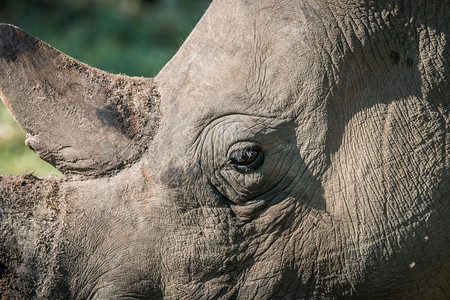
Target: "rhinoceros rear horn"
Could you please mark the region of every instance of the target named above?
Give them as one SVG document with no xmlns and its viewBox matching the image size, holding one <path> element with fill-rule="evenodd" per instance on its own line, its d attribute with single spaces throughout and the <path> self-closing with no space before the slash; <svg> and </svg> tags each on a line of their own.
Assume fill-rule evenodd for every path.
<svg viewBox="0 0 450 300">
<path fill-rule="evenodd" d="M 145 151 L 158 126 L 159 97 L 156 91 L 153 79 L 141 78 L 110 74 L 84 64 L 60 52 L 16 27 L 10 25 L 0 24 L 0 97 L 18 122 L 27 132 L 26 144 L 42 158 L 50 163 L 66 174 L 78 174 L 88 176 L 108 175 L 122 169 L 139 159 Z"/>
</svg>

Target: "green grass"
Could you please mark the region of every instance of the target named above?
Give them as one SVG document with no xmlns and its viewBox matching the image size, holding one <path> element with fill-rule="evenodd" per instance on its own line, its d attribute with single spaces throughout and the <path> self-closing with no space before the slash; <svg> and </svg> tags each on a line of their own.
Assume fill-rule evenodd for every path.
<svg viewBox="0 0 450 300">
<path fill-rule="evenodd" d="M 89 65 L 114 73 L 123 73 L 129 75 L 151 77 L 156 75 L 177 50 L 206 9 L 210 1 L 200 0 L 147 1 L 139 0 L 68 0 L 64 1 L 48 0 L 10 0 L 0 4 L 0 23 L 11 23 L 18 26 L 63 52 Z M 0 174 L 21 174 L 27 172 L 32 172 L 39 177 L 50 175 L 61 175 L 57 170 L 37 157 L 24 143 L 25 133 L 9 114 L 0 101 Z"/>
</svg>

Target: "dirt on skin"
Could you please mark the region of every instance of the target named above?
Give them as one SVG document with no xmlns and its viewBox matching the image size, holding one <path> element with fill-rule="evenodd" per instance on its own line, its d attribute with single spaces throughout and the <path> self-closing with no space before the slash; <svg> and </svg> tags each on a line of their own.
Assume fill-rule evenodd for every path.
<svg viewBox="0 0 450 300">
<path fill-rule="evenodd" d="M 13 299 L 31 299 L 36 296 L 35 291 L 37 265 L 34 264 L 26 270 L 23 266 L 24 262 L 29 262 L 29 258 L 24 257 L 20 239 L 25 233 L 30 230 L 35 219 L 34 213 L 39 205 L 43 204 L 51 210 L 59 211 L 58 190 L 58 179 L 51 179 L 41 180 L 29 174 L 28 175 L 0 177 L 0 300 Z"/>
</svg>

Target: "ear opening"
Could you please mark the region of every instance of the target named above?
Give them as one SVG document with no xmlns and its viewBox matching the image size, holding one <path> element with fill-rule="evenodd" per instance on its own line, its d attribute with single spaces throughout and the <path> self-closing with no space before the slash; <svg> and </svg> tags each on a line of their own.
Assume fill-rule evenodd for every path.
<svg viewBox="0 0 450 300">
<path fill-rule="evenodd" d="M 147 148 L 158 127 L 159 121 L 159 104 L 160 98 L 156 90 L 154 79 L 111 74 L 86 65 L 64 54 L 18 28 L 10 25 L 0 24 L 0 97 L 17 121 L 27 132 L 26 144 L 37 153 L 40 157 L 54 166 L 66 175 L 75 174 L 86 176 L 102 176 L 118 172 L 140 158 Z"/>
</svg>

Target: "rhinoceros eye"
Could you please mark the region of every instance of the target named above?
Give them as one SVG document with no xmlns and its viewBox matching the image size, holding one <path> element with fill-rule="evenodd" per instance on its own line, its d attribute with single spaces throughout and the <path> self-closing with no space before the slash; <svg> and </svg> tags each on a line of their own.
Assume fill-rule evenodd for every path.
<svg viewBox="0 0 450 300">
<path fill-rule="evenodd" d="M 260 146 L 254 145 L 255 146 L 250 146 L 240 149 L 235 150 L 229 155 L 229 159 L 228 164 L 235 169 L 240 172 L 251 172 L 255 170 L 263 163 L 264 159 L 264 155 L 262 150 Z"/>
</svg>

